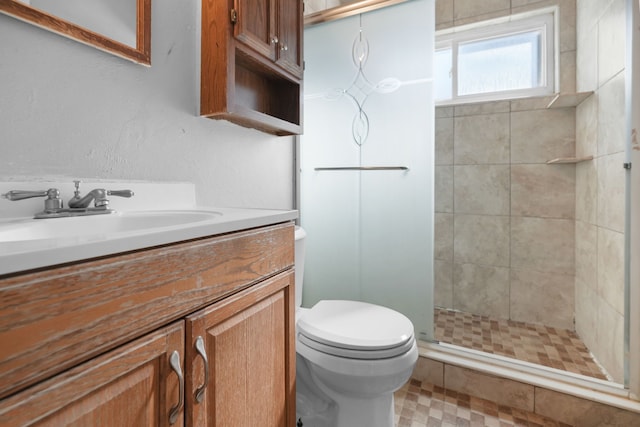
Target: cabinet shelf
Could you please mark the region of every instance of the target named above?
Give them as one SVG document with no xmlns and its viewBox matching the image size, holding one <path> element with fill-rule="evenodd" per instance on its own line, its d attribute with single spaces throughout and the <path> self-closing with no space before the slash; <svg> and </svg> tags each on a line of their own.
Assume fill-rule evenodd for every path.
<svg viewBox="0 0 640 427">
<path fill-rule="evenodd" d="M 571 93 L 563 94 L 559 93 L 553 98 L 547 106 L 548 109 L 561 108 L 573 107 L 577 106 L 581 103 L 587 98 L 595 92 L 592 91 L 586 91 L 588 92 Z"/>
<path fill-rule="evenodd" d="M 549 164 L 574 164 L 586 161 L 592 160 L 594 156 L 586 156 L 582 157 L 570 157 L 558 158 L 550 160 L 545 163 Z"/>
</svg>

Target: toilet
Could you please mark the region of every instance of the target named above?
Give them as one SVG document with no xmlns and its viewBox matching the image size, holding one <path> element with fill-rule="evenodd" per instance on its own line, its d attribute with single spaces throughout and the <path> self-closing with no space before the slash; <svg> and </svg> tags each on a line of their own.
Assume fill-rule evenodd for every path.
<svg viewBox="0 0 640 427">
<path fill-rule="evenodd" d="M 306 234 L 302 228 L 296 227 L 295 238 L 296 352 L 297 416 L 298 426 L 309 427 L 394 427 L 394 410 L 393 393 L 408 381 L 419 356 L 412 322 L 403 314 L 382 306 L 357 301 L 335 300 L 322 300 L 309 309 L 301 308 L 305 251 L 304 246 Z"/>
</svg>

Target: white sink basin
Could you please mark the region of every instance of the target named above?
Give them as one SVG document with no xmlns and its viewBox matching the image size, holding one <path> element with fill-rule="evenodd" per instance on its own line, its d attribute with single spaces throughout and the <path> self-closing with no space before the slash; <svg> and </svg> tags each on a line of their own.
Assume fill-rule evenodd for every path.
<svg viewBox="0 0 640 427">
<path fill-rule="evenodd" d="M 142 249 L 178 242 L 293 220 L 298 216 L 296 211 L 231 208 L 186 208 L 178 210 L 122 211 L 112 214 L 65 218 L 35 219 L 28 217 L 0 219 L 0 276 L 8 274 Z"/>
<path fill-rule="evenodd" d="M 118 233 L 132 233 L 154 229 L 180 226 L 181 227 L 215 219 L 223 215 L 219 211 L 196 211 L 182 210 L 180 211 L 143 211 L 62 218 L 42 219 L 24 219 L 0 221 L 0 242 L 18 242 L 53 239 L 93 240 Z"/>
</svg>

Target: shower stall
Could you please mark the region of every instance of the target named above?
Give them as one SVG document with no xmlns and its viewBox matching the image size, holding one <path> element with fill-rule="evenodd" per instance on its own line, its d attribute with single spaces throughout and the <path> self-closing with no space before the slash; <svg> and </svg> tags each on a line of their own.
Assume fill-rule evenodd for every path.
<svg viewBox="0 0 640 427">
<path fill-rule="evenodd" d="M 304 306 L 311 306 L 321 299 L 344 299 L 359 300 L 387 306 L 404 314 L 412 320 L 418 338 L 431 339 L 433 328 L 433 165 L 434 161 L 433 132 L 434 117 L 432 67 L 434 24 L 434 0 L 416 0 L 309 27 L 305 31 L 305 131 L 300 141 L 300 197 L 301 225 L 307 232 Z"/>
<path fill-rule="evenodd" d="M 631 113 L 637 111 L 638 87 L 634 87 L 630 60 L 638 62 L 637 48 L 618 46 L 631 15 L 638 15 L 638 3 L 631 0 L 611 2 L 555 2 L 556 24 L 570 26 L 557 31 L 559 92 L 564 96 L 578 92 L 581 102 L 548 108 L 554 96 L 461 105 L 434 107 L 432 72 L 435 21 L 439 29 L 455 27 L 455 17 L 429 0 L 412 0 L 373 11 L 357 10 L 338 19 L 305 27 L 305 134 L 300 138 L 299 177 L 301 224 L 309 233 L 304 306 L 310 306 L 321 299 L 356 299 L 389 306 L 410 317 L 421 340 L 443 342 L 445 326 L 440 327 L 432 320 L 444 312 L 473 317 L 459 319 L 470 341 L 474 341 L 472 326 L 487 319 L 486 330 L 499 330 L 494 321 L 516 322 L 524 332 L 538 328 L 553 341 L 579 340 L 594 357 L 593 373 L 580 370 L 571 372 L 602 379 L 601 366 L 613 382 L 637 391 L 639 383 L 637 314 L 628 298 L 639 293 L 633 262 L 633 217 L 629 213 L 629 168 L 623 169 L 640 151 L 630 147 Z M 474 8 L 464 22 L 481 21 L 489 12 Z M 566 58 L 577 58 L 578 73 L 567 65 Z M 568 359 L 560 347 L 551 349 L 559 359 Z M 604 47 L 599 58 L 591 47 L 600 43 Z M 579 69 L 599 69 L 599 78 Z M 575 159 L 570 163 L 548 162 L 557 158 Z M 518 352 L 501 355 L 524 360 Z M 555 363 L 533 361 L 556 369 Z M 626 35 L 636 43 L 638 36 Z"/>
</svg>

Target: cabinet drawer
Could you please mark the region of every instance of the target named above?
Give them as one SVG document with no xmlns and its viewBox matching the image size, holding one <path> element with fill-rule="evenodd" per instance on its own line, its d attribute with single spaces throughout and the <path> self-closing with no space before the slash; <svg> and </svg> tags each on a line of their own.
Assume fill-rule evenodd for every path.
<svg viewBox="0 0 640 427">
<path fill-rule="evenodd" d="M 182 365 L 184 342 L 184 321 L 179 321 L 118 348 L 8 398 L 0 401 L 0 427 L 28 426 L 33 427 L 68 426 L 103 426 L 170 427 L 169 415 L 180 399 L 178 375 L 170 367 L 171 354 L 176 351 L 177 361 Z M 177 417 L 179 422 L 174 423 L 172 427 L 182 427 L 182 417 Z"/>
<path fill-rule="evenodd" d="M 0 279 L 0 354 L 0 398 L 5 396 L 133 339 L 281 271 L 291 268 L 293 264 L 293 223 L 278 225 L 181 243 L 37 272 Z"/>
</svg>

